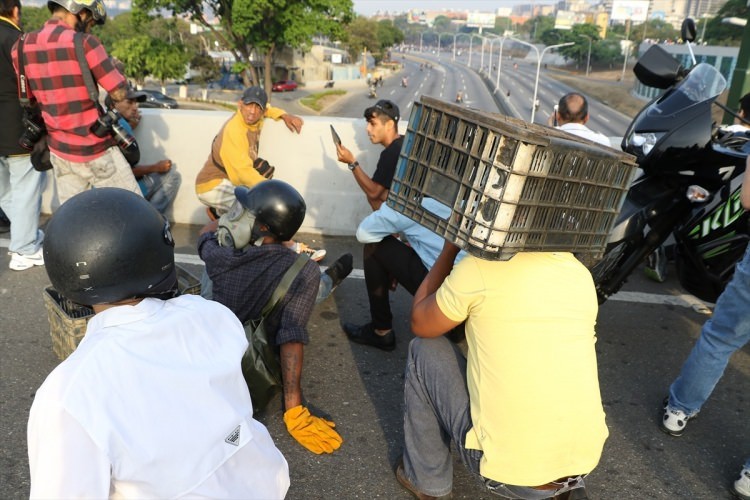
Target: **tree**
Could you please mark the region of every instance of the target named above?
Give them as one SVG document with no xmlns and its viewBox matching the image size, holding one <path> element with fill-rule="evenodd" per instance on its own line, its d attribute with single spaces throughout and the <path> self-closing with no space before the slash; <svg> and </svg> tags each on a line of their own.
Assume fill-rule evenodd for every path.
<svg viewBox="0 0 750 500">
<path fill-rule="evenodd" d="M 750 19 L 750 7 L 745 0 L 729 0 L 724 4 L 715 17 L 708 20 L 706 27 L 706 39 L 710 44 L 728 46 L 739 46 L 741 42 L 744 28 L 739 26 L 723 23 L 722 19 L 728 17 L 737 17 L 745 19 Z"/>
<path fill-rule="evenodd" d="M 23 31 L 27 32 L 39 30 L 42 26 L 50 17 L 50 12 L 47 7 L 36 7 L 23 5 L 21 9 L 21 19 Z"/>
<path fill-rule="evenodd" d="M 182 78 L 185 74 L 189 57 L 183 49 L 183 45 L 175 43 L 171 44 L 164 40 L 152 38 L 149 57 L 147 63 L 147 68 L 150 74 L 159 80 L 163 87 L 165 80 Z"/>
<path fill-rule="evenodd" d="M 394 26 L 392 22 L 384 19 L 379 21 L 377 27 L 377 36 L 381 53 L 385 51 L 388 48 L 400 43 L 404 41 L 404 36 L 402 32 Z"/>
<path fill-rule="evenodd" d="M 547 43 L 544 39 L 546 33 L 553 31 L 565 31 L 563 30 L 554 30 L 555 19 L 551 16 L 543 16 L 539 15 L 526 21 L 520 28 L 520 32 L 528 34 L 529 40 L 536 42 L 542 41 Z M 552 42 L 556 44 L 561 42 Z"/>
<path fill-rule="evenodd" d="M 378 24 L 372 20 L 361 16 L 354 19 L 347 28 L 344 40 L 347 44 L 349 53 L 353 60 L 358 60 L 362 53 L 367 49 L 373 50 L 379 47 L 378 30 Z"/>
<path fill-rule="evenodd" d="M 455 29 L 453 28 L 451 19 L 446 16 L 440 15 L 435 18 L 433 22 L 433 29 L 438 32 L 455 32 Z"/>
<path fill-rule="evenodd" d="M 674 28 L 672 24 L 660 19 L 652 19 L 638 25 L 633 26 L 630 33 L 630 39 L 633 40 L 636 46 L 640 44 L 645 39 L 650 39 L 659 41 L 672 40 L 677 40 L 679 36 L 679 31 Z"/>
<path fill-rule="evenodd" d="M 126 74 L 136 80 L 137 84 L 142 84 L 149 72 L 149 68 L 148 61 L 151 54 L 152 40 L 148 35 L 138 35 L 133 37 L 121 39 L 114 42 L 110 53 L 124 64 Z"/>
<path fill-rule="evenodd" d="M 294 48 L 304 47 L 314 34 L 326 35 L 334 39 L 341 38 L 344 25 L 349 23 L 353 15 L 353 0 L 206 0 L 135 0 L 133 5 L 146 12 L 162 9 L 170 10 L 174 14 L 185 14 L 193 21 L 207 28 L 226 47 L 234 53 L 236 60 L 246 65 L 245 81 L 259 81 L 256 67 L 251 64 L 251 54 L 258 53 L 263 59 L 265 87 L 270 88 L 272 77 L 272 61 L 277 50 L 285 45 Z M 209 21 L 214 18 L 219 19 L 219 27 Z"/>
</svg>

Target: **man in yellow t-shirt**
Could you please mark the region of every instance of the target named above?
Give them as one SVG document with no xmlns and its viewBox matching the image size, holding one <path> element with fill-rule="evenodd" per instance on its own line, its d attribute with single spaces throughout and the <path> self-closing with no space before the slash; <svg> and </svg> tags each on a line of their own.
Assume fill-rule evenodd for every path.
<svg viewBox="0 0 750 500">
<path fill-rule="evenodd" d="M 281 109 L 268 105 L 268 96 L 261 87 L 247 87 L 238 103 L 238 110 L 224 125 L 214 140 L 208 158 L 196 178 L 196 193 L 200 201 L 212 210 L 215 218 L 227 212 L 235 201 L 234 188 L 241 185 L 251 187 L 260 182 L 273 177 L 274 168 L 258 157 L 259 140 L 264 119 L 282 120 L 290 131 L 300 133 L 303 123 L 302 118 L 287 113 Z"/>
<path fill-rule="evenodd" d="M 598 307 L 594 284 L 589 272 L 572 254 L 564 252 L 521 252 L 508 261 L 486 261 L 469 255 L 452 268 L 458 247 L 448 242 L 415 295 L 412 313 L 412 329 L 417 338 L 410 344 L 405 377 L 404 456 L 397 470 L 397 480 L 414 494 L 440 497 L 450 494 L 452 487 L 452 461 L 449 442 L 453 441 L 468 469 L 481 477 L 486 488 L 502 497 L 529 499 L 549 498 L 569 492 L 583 493 L 583 477 L 597 466 L 608 433 L 599 390 L 595 347 L 595 323 Z M 468 358 L 441 335 L 465 320 Z"/>
</svg>

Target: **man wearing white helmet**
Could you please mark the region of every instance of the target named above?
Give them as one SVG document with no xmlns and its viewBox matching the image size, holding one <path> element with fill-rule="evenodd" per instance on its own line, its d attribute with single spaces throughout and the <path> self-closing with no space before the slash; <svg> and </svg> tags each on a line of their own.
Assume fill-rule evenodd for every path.
<svg viewBox="0 0 750 500">
<path fill-rule="evenodd" d="M 49 134 L 48 139 L 58 196 L 61 203 L 74 195 L 91 187 L 119 187 L 140 194 L 140 190 L 129 166 L 106 127 L 99 127 L 96 135 L 91 128 L 97 128 L 100 112 L 99 106 L 89 94 L 76 52 L 75 38 L 80 37 L 84 56 L 94 80 L 94 87 L 99 86 L 106 90 L 115 103 L 126 97 L 127 80 L 116 68 L 99 40 L 88 32 L 96 24 L 105 24 L 106 11 L 102 0 L 49 0 L 47 4 L 52 16 L 40 30 L 26 35 L 22 47 L 17 43 L 12 52 L 16 72 L 24 72 L 29 99 L 39 105 L 44 124 Z"/>
</svg>

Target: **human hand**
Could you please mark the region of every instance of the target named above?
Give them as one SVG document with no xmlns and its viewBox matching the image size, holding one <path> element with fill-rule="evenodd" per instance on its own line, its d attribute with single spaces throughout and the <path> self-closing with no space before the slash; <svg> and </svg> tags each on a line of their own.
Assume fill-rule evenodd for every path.
<svg viewBox="0 0 750 500">
<path fill-rule="evenodd" d="M 163 173 L 161 174 L 168 172 L 171 168 L 172 164 L 171 160 L 167 159 L 159 161 L 155 164 L 154 165 L 154 172 L 159 173 Z"/>
<path fill-rule="evenodd" d="M 353 163 L 355 160 L 354 155 L 344 146 L 338 143 L 337 148 L 337 155 L 338 161 L 348 164 Z"/>
<path fill-rule="evenodd" d="M 284 414 L 283 418 L 288 431 L 297 442 L 310 451 L 316 454 L 331 453 L 340 447 L 343 441 L 339 434 L 334 429 L 335 423 L 319 417 L 313 416 L 306 407 L 300 405 L 287 410 Z"/>
<path fill-rule="evenodd" d="M 281 116 L 281 117 L 288 129 L 293 132 L 300 133 L 304 122 L 303 119 L 297 116 L 289 114 L 285 114 Z"/>
</svg>

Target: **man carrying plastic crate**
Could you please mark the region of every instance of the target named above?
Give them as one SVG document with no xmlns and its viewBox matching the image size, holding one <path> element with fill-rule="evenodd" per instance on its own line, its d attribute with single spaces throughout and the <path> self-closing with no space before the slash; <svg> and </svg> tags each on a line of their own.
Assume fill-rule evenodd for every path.
<svg viewBox="0 0 750 500">
<path fill-rule="evenodd" d="M 477 475 L 488 490 L 502 497 L 520 499 L 585 498 L 583 478 L 597 466 L 608 434 L 598 384 L 594 328 L 598 307 L 594 284 L 588 270 L 569 252 L 520 252 L 507 261 L 487 261 L 469 255 L 453 267 L 459 248 L 448 241 L 415 295 L 410 326 L 417 337 L 409 346 L 405 376 L 404 453 L 396 472 L 397 480 L 418 498 L 447 496 L 452 489 L 451 439 L 468 470 Z M 442 335 L 465 320 L 468 358 Z"/>
<path fill-rule="evenodd" d="M 44 249 L 47 273 L 55 289 L 77 303 L 92 306 L 96 314 L 88 323 L 87 332 L 77 349 L 50 374 L 36 393 L 28 421 L 28 444 L 32 498 L 284 498 L 289 486 L 288 465 L 264 426 L 253 418 L 252 402 L 241 369 L 241 359 L 248 343 L 242 326 L 230 309 L 192 294 L 175 297 L 177 282 L 174 260 L 174 242 L 167 222 L 142 196 L 117 188 L 99 188 L 78 194 L 62 204 L 48 223 Z"/>
<path fill-rule="evenodd" d="M 341 144 L 337 144 L 337 153 L 339 161 L 348 165 L 349 170 L 353 173 L 355 180 L 367 197 L 368 202 L 373 210 L 377 210 L 386 199 L 392 182 L 404 138 L 398 134 L 398 122 L 400 118 L 400 114 L 398 106 L 390 100 L 379 100 L 374 106 L 367 108 L 364 112 L 364 117 L 367 122 L 367 134 L 373 144 L 381 144 L 385 149 L 381 152 L 376 169 L 371 179 L 362 168 L 351 151 Z"/>
</svg>

